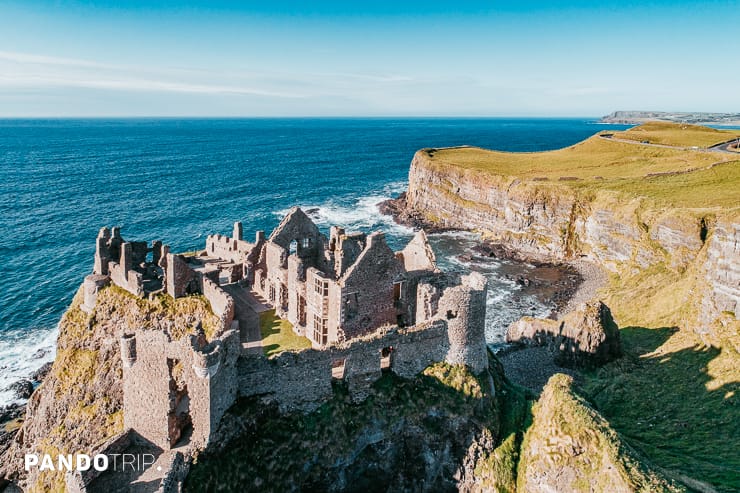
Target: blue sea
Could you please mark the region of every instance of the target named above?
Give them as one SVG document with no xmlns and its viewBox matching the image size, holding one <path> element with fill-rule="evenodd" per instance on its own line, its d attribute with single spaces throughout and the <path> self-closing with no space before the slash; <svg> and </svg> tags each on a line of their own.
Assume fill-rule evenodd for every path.
<svg viewBox="0 0 740 493">
<path fill-rule="evenodd" d="M 53 358 L 57 323 L 85 275 L 92 270 L 95 236 L 101 226 L 121 225 L 124 238 L 135 240 L 162 240 L 178 252 L 203 248 L 206 235 L 214 233 L 230 234 L 234 220 L 241 220 L 248 238 L 257 230 L 272 231 L 284 211 L 295 205 L 305 207 L 324 230 L 334 223 L 355 230 L 384 230 L 393 246 L 399 249 L 413 232 L 378 213 L 376 204 L 405 190 L 411 157 L 419 148 L 470 145 L 513 151 L 539 151 L 569 146 L 604 128 L 589 119 L 89 119 L 55 119 L 51 120 L 0 120 L 0 241 L 2 285 L 2 309 L 0 313 L 0 406 L 11 400 L 11 394 L 2 390 Z M 552 309 L 540 300 L 517 297 L 517 284 L 500 276 L 496 261 L 466 263 L 458 257 L 476 241 L 470 234 L 433 235 L 433 243 L 442 264 L 448 268 L 471 268 L 483 271 L 491 281 L 487 335 L 491 343 L 499 342 L 506 325 L 523 314 L 546 314 Z"/>
</svg>

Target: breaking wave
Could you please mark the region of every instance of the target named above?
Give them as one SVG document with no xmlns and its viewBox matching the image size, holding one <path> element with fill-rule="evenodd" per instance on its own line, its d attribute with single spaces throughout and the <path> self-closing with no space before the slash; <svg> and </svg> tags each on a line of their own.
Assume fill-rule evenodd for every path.
<svg viewBox="0 0 740 493">
<path fill-rule="evenodd" d="M 0 405 L 14 403 L 21 403 L 25 401 L 17 398 L 8 387 L 14 383 L 29 376 L 48 362 L 53 361 L 56 349 L 56 341 L 58 329 L 50 329 L 20 330 L 4 334 L 0 342 Z"/>
</svg>

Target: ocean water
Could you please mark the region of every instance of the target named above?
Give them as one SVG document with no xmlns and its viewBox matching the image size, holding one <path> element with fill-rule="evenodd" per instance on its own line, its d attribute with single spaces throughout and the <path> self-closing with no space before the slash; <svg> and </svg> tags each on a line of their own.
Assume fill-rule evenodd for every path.
<svg viewBox="0 0 740 493">
<path fill-rule="evenodd" d="M 208 233 L 230 234 L 234 220 L 241 220 L 248 238 L 258 229 L 269 232 L 276 226 L 283 212 L 295 204 L 305 207 L 322 229 L 335 224 L 362 231 L 384 230 L 392 246 L 400 249 L 413 233 L 378 213 L 376 203 L 405 190 L 410 161 L 416 149 L 468 144 L 511 151 L 536 151 L 567 147 L 602 129 L 589 119 L 152 119 L 92 120 L 59 119 L 55 120 L 0 120 L 0 239 L 2 294 L 0 317 L 0 406 L 12 400 L 6 387 L 52 359 L 57 323 L 85 275 L 92 270 L 95 236 L 101 226 L 121 225 L 124 238 L 135 240 L 162 240 L 178 252 L 202 248 Z M 442 267 L 480 270 L 490 278 L 487 331 L 488 342 L 499 343 L 506 324 L 524 314 L 546 314 L 552 308 L 541 301 L 516 295 L 517 284 L 499 275 L 496 261 L 462 262 L 458 256 L 476 242 L 471 234 L 433 235 L 433 243 Z"/>
</svg>

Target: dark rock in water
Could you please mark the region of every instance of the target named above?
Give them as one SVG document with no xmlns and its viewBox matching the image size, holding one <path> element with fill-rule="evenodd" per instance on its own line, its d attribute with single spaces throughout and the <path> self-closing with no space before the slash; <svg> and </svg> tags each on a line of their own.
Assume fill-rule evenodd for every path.
<svg viewBox="0 0 740 493">
<path fill-rule="evenodd" d="M 39 349 L 30 357 L 33 359 L 40 359 L 44 357 L 49 354 L 49 350 L 45 349 Z"/>
<path fill-rule="evenodd" d="M 30 380 L 22 379 L 8 386 L 8 390 L 12 391 L 15 397 L 19 399 L 28 399 L 32 394 L 34 389 L 33 384 Z"/>
<path fill-rule="evenodd" d="M 608 307 L 600 301 L 594 300 L 580 306 L 559 320 L 553 320 L 525 317 L 509 326 L 506 337 L 507 342 L 531 346 L 547 346 L 553 351 L 556 362 L 562 366 L 582 368 L 593 368 L 620 357 L 622 353 L 619 330 Z"/>
<path fill-rule="evenodd" d="M 50 371 L 52 367 L 52 362 L 47 362 L 41 367 L 32 374 L 30 378 L 36 382 L 41 382 L 47 376 Z"/>
<path fill-rule="evenodd" d="M 317 215 L 320 209 L 317 207 L 314 208 L 310 208 L 305 210 L 305 213 L 308 215 Z"/>
<path fill-rule="evenodd" d="M 4 423 L 11 420 L 22 416 L 25 410 L 25 405 L 22 405 L 15 403 L 4 406 L 0 406 L 0 423 Z"/>
</svg>

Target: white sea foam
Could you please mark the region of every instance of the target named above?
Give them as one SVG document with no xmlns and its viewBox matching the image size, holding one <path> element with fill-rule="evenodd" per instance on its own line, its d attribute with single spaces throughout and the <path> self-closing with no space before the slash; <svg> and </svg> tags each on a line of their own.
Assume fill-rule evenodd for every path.
<svg viewBox="0 0 740 493">
<path fill-rule="evenodd" d="M 16 398 L 13 392 L 8 389 L 10 385 L 23 378 L 27 378 L 46 363 L 54 359 L 56 348 L 56 341 L 58 330 L 54 329 L 41 329 L 18 331 L 4 334 L 0 342 L 0 406 L 15 403 L 23 403 L 24 401 Z"/>
<path fill-rule="evenodd" d="M 412 229 L 398 224 L 393 221 L 392 217 L 381 214 L 378 208 L 378 204 L 395 196 L 406 187 L 406 182 L 395 182 L 388 185 L 381 190 L 359 198 L 343 202 L 331 199 L 320 204 L 309 204 L 300 206 L 320 228 L 324 229 L 334 225 L 340 226 L 349 231 L 357 231 L 370 232 L 378 230 L 383 231 L 393 236 L 402 237 L 407 237 L 414 233 Z M 277 216 L 282 217 L 288 213 L 290 209 L 284 209 L 274 212 Z"/>
</svg>

